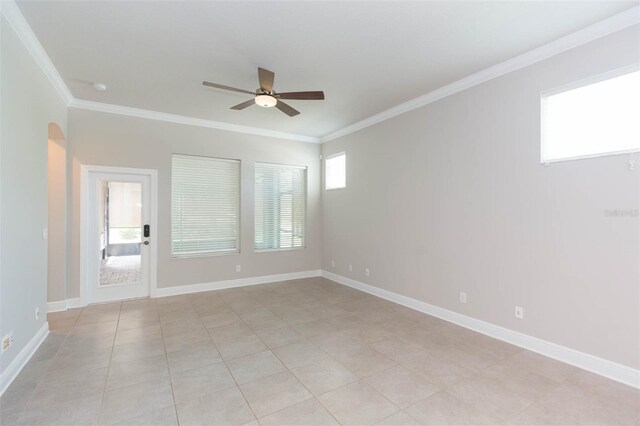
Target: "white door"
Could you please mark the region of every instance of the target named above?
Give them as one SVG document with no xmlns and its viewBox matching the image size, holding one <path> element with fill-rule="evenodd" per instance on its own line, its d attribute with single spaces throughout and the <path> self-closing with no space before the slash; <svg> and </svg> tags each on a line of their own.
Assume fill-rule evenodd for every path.
<svg viewBox="0 0 640 426">
<path fill-rule="evenodd" d="M 87 303 L 93 303 L 146 297 L 150 296 L 150 255 L 156 251 L 149 250 L 155 236 L 151 234 L 152 229 L 150 220 L 152 216 L 151 193 L 151 177 L 147 174 L 99 172 L 88 172 L 87 215 Z"/>
</svg>

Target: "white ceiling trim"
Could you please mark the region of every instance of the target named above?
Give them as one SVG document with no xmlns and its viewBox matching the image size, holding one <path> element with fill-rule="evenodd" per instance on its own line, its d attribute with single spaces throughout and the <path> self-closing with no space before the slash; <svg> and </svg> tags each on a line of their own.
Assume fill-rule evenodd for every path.
<svg viewBox="0 0 640 426">
<path fill-rule="evenodd" d="M 73 96 L 61 77 L 42 46 L 16 4 L 13 0 L 0 0 L 0 10 L 34 59 L 63 100 L 68 105 L 73 100 Z"/>
<path fill-rule="evenodd" d="M 256 135 L 313 143 L 321 143 L 328 142 L 426 105 L 511 72 L 541 61 L 568 50 L 634 25 L 640 22 L 640 6 L 634 7 L 576 32 L 506 61 L 483 70 L 421 96 L 319 138 L 310 136 L 286 133 L 265 129 L 154 111 L 149 110 L 75 99 L 61 77 L 19 9 L 13 0 L 0 0 L 0 10 L 57 91 L 65 103 L 70 107 L 149 119 Z"/>
<path fill-rule="evenodd" d="M 281 132 L 260 128 L 239 125 L 167 113 L 158 112 L 149 110 L 122 106 L 78 99 L 74 99 L 69 105 L 69 107 L 81 109 L 122 115 L 194 126 L 224 130 L 235 132 L 282 139 L 293 140 L 310 143 L 320 143 L 320 139 L 316 137 Z"/>
<path fill-rule="evenodd" d="M 636 6 L 578 31 L 508 60 L 473 74 L 414 99 L 401 104 L 322 137 L 320 142 L 325 143 L 421 107 L 506 74 L 544 60 L 568 50 L 634 25 L 640 22 L 640 6 Z"/>
<path fill-rule="evenodd" d="M 294 134 L 253 127 L 197 118 L 142 109 L 83 100 L 74 98 L 67 86 L 30 27 L 14 0 L 0 0 L 0 10 L 41 69 L 59 94 L 66 105 L 70 107 L 149 119 L 222 130 L 268 137 L 312 143 L 320 143 L 320 138 L 311 136 Z"/>
</svg>

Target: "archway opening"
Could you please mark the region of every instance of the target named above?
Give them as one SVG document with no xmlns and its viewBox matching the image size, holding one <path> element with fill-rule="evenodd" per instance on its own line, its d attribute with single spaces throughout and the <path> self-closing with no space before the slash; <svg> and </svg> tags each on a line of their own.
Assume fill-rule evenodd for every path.
<svg viewBox="0 0 640 426">
<path fill-rule="evenodd" d="M 60 127 L 55 123 L 49 123 L 48 128 L 48 228 L 47 302 L 61 302 L 66 299 L 67 257 L 67 148 L 66 139 Z"/>
</svg>

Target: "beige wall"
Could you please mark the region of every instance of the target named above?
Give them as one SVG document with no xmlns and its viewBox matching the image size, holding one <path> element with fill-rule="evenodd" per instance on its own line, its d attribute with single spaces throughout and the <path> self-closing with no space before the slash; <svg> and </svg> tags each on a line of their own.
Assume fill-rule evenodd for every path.
<svg viewBox="0 0 640 426">
<path fill-rule="evenodd" d="M 4 372 L 17 355 L 42 327 L 46 321 L 47 281 L 47 242 L 42 237 L 42 230 L 47 227 L 47 178 L 48 124 L 56 122 L 64 132 L 66 128 L 67 108 L 50 83 L 2 15 L 1 19 L 0 98 L 1 105 L 0 134 L 0 216 L 1 220 L 0 257 L 0 337 L 14 331 L 14 343 L 11 348 L 0 356 L 0 372 Z M 40 318 L 35 320 L 35 307 L 40 308 Z"/>
<path fill-rule="evenodd" d="M 79 164 L 150 168 L 159 170 L 158 251 L 158 287 L 165 287 L 322 268 L 404 295 L 634 367 L 640 367 L 640 225 L 637 217 L 606 217 L 606 209 L 637 209 L 640 204 L 639 170 L 628 171 L 629 158 L 640 161 L 638 154 L 557 163 L 546 167 L 539 165 L 540 91 L 639 61 L 638 27 L 636 26 L 322 146 L 324 155 L 346 150 L 348 154 L 347 189 L 320 193 L 319 146 L 75 109 L 69 110 L 68 150 L 70 187 L 68 202 L 70 248 L 66 286 L 57 279 L 49 291 L 49 302 L 79 296 Z M 67 131 L 67 108 L 9 26 L 2 17 L 1 39 L 0 219 L 0 337 L 13 330 L 15 345 L 0 358 L 1 372 L 44 324 L 47 298 L 47 243 L 40 234 L 47 225 L 47 125 L 54 121 Z M 176 260 L 170 258 L 170 160 L 172 152 L 242 159 L 242 254 Z M 309 166 L 307 242 L 306 250 L 255 254 L 252 249 L 253 213 L 253 164 L 256 160 Z M 523 322 L 512 316 L 515 303 L 526 308 Z M 458 291 L 468 292 L 468 304 L 458 304 Z M 37 322 L 33 316 L 36 306 L 43 313 Z M 242 273 L 235 273 L 235 264 L 242 264 Z M 366 278 L 364 268 L 372 270 Z"/>
<path fill-rule="evenodd" d="M 67 229 L 66 225 L 67 219 L 66 209 L 67 197 L 67 185 L 66 176 L 67 172 L 66 157 L 66 142 L 62 136 L 53 134 L 50 129 L 48 144 L 48 263 L 47 267 L 48 271 L 47 286 L 48 290 L 47 301 L 55 301 L 64 300 L 65 296 L 66 270 Z"/>
<path fill-rule="evenodd" d="M 638 163 L 640 155 L 633 154 L 554 163 L 546 167 L 540 164 L 540 92 L 639 61 L 639 27 L 635 26 L 342 138 L 322 146 L 324 155 L 347 151 L 347 189 L 323 192 L 323 269 L 403 295 L 636 368 L 640 367 L 640 250 L 638 217 L 606 217 L 606 209 L 639 209 L 640 199 L 639 169 L 629 170 L 630 157 Z M 525 320 L 514 319 L 514 305 L 524 306 Z M 467 293 L 467 305 L 458 302 L 460 290 Z M 365 276 L 364 269 L 371 269 L 371 277 Z M 353 263 L 353 273 L 348 272 L 348 263 Z"/>
<path fill-rule="evenodd" d="M 321 260 L 320 175 L 320 145 L 262 137 L 230 132 L 76 109 L 70 109 L 69 145 L 73 156 L 73 177 L 70 268 L 68 298 L 78 297 L 79 293 L 79 181 L 81 164 L 158 169 L 158 288 L 319 269 Z M 171 153 L 176 153 L 241 159 L 241 254 L 181 259 L 172 259 L 170 249 L 170 219 Z M 254 165 L 256 161 L 308 166 L 308 184 L 307 249 L 266 253 L 253 253 L 254 205 Z M 242 273 L 237 273 L 235 267 L 238 263 L 242 265 Z"/>
</svg>

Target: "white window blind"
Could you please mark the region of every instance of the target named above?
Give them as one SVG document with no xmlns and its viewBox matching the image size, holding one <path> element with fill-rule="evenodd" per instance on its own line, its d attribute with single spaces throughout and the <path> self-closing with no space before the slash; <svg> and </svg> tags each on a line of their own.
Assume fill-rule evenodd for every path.
<svg viewBox="0 0 640 426">
<path fill-rule="evenodd" d="M 240 160 L 234 160 L 174 154 L 172 158 L 172 253 L 176 256 L 184 256 L 217 253 L 239 252 Z"/>
<path fill-rule="evenodd" d="M 346 153 L 344 152 L 327 157 L 325 164 L 325 189 L 329 190 L 334 189 L 346 188 Z"/>
<path fill-rule="evenodd" d="M 640 71 L 630 72 L 620 75 L 620 71 L 628 71 L 623 69 L 564 87 L 559 90 L 544 93 L 542 97 L 543 124 L 542 139 L 542 163 L 566 159 L 583 158 L 609 154 L 632 152 L 640 150 L 640 88 Z"/>
<path fill-rule="evenodd" d="M 255 224 L 254 247 L 256 251 L 301 248 L 305 247 L 306 203 L 306 167 L 256 163 L 255 172 Z"/>
</svg>

